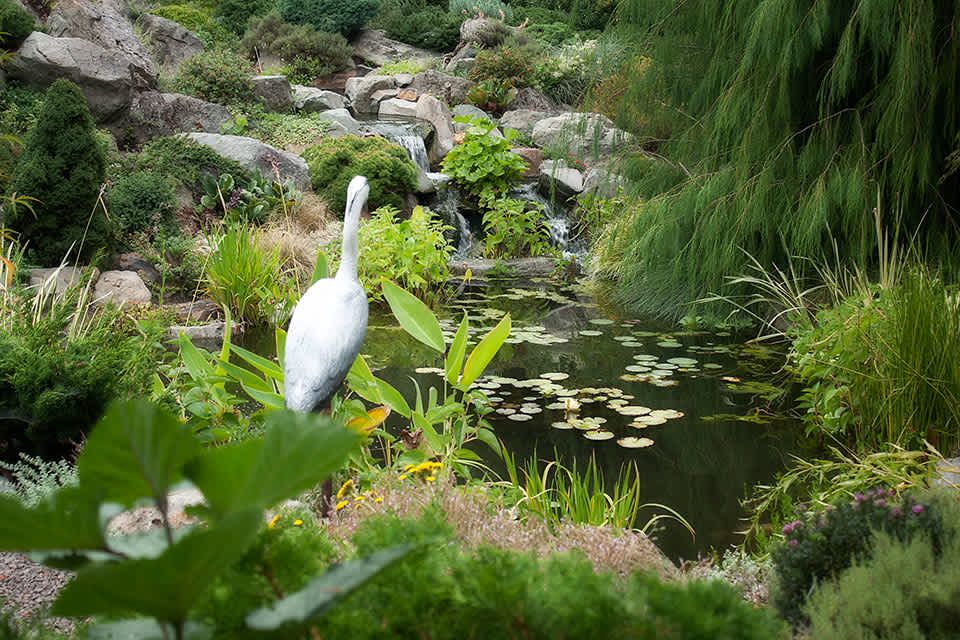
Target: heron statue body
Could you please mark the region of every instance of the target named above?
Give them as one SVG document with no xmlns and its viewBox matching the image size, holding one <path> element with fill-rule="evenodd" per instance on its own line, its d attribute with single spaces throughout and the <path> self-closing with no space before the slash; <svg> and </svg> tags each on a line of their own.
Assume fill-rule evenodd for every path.
<svg viewBox="0 0 960 640">
<path fill-rule="evenodd" d="M 359 246 L 358 239 L 359 221 L 369 193 L 369 186 L 366 177 L 356 175 L 349 184 L 344 218 L 341 262 L 335 277 L 319 279 L 305 293 L 295 307 L 288 329 L 284 356 L 285 402 L 288 409 L 307 412 L 329 408 L 330 400 L 345 378 L 363 343 L 368 321 L 368 301 L 357 275 Z"/>
</svg>

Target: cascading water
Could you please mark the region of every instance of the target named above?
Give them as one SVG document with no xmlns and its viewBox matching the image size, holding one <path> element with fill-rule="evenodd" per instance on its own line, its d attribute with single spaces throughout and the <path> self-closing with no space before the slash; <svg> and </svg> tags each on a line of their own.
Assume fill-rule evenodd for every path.
<svg viewBox="0 0 960 640">
<path fill-rule="evenodd" d="M 539 204 L 542 208 L 545 220 L 550 230 L 552 240 L 561 251 L 565 257 L 575 256 L 582 257 L 586 255 L 586 247 L 584 242 L 579 238 L 570 239 L 570 230 L 572 223 L 569 213 L 563 207 L 557 206 L 538 192 L 536 183 L 526 183 L 515 188 L 508 193 L 510 197 Z"/>
<path fill-rule="evenodd" d="M 455 244 L 457 248 L 451 257 L 457 260 L 473 257 L 474 239 L 470 224 L 466 217 L 461 213 L 459 204 L 460 195 L 456 187 L 448 187 L 437 194 L 436 199 L 428 206 L 431 210 L 447 220 L 452 230 L 447 242 Z"/>
<path fill-rule="evenodd" d="M 370 128 L 383 137 L 398 144 L 406 150 L 409 156 L 422 172 L 426 173 L 430 170 L 426 146 L 416 124 L 399 121 L 378 120 L 369 123 Z"/>
</svg>

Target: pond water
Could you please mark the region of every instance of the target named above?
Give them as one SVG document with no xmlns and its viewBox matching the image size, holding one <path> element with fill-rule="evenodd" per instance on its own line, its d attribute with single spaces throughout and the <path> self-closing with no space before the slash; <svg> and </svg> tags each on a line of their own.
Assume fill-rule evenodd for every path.
<svg viewBox="0 0 960 640">
<path fill-rule="evenodd" d="M 496 324 L 505 312 L 510 312 L 514 330 L 480 383 L 497 410 L 487 416 L 498 436 L 520 463 L 534 455 L 568 464 L 576 459 L 581 469 L 593 454 L 607 474 L 607 487 L 612 485 L 622 464 L 637 463 L 644 501 L 665 504 L 681 513 L 697 531 L 695 541 L 680 525 L 667 521 L 656 542 L 674 560 L 695 558 L 697 554 L 738 542 L 744 514 L 739 503 L 755 483 L 768 481 L 785 466 L 787 456 L 795 447 L 796 423 L 768 415 L 764 408 L 778 391 L 771 382 L 783 356 L 764 347 L 739 343 L 729 335 L 677 330 L 646 320 L 619 316 L 595 303 L 593 297 L 577 286 L 556 286 L 542 283 L 531 288 L 469 289 L 440 313 L 448 345 L 464 310 L 470 315 L 473 342 Z M 394 385 L 409 399 L 415 396 L 414 378 L 422 389 L 441 385 L 440 376 L 424 369 L 443 366 L 440 358 L 405 334 L 388 314 L 373 312 L 364 350 L 377 374 Z M 501 472 L 504 466 L 484 444 L 475 448 L 490 466 Z M 561 407 L 572 398 L 581 405 L 576 415 Z M 640 526 L 658 511 L 646 508 L 639 516 Z M 568 416 L 587 422 L 570 424 Z"/>
</svg>

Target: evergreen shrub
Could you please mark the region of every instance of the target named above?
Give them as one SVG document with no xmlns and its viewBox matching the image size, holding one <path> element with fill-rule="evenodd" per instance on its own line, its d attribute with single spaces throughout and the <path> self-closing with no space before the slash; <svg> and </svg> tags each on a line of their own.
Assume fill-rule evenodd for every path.
<svg viewBox="0 0 960 640">
<path fill-rule="evenodd" d="M 370 189 L 368 205 L 371 209 L 388 205 L 402 209 L 404 196 L 415 191 L 417 186 L 417 169 L 403 148 L 380 137 L 360 137 L 349 135 L 334 139 L 326 138 L 306 149 L 303 154 L 308 164 L 313 188 L 327 203 L 338 216 L 342 217 L 345 209 L 346 193 L 349 182 L 355 175 L 363 175 L 368 178 Z"/>
<path fill-rule="evenodd" d="M 784 543 L 773 550 L 776 580 L 773 602 L 782 617 L 795 625 L 808 622 L 802 608 L 814 586 L 838 577 L 856 561 L 864 561 L 874 556 L 874 535 L 882 531 L 903 544 L 921 536 L 925 537 L 935 556 L 939 556 L 944 544 L 955 544 L 955 532 L 945 528 L 942 509 L 933 501 L 919 501 L 911 495 L 904 495 L 902 501 L 895 500 L 892 490 L 878 489 L 856 494 L 852 501 L 839 501 L 822 511 L 803 512 L 803 517 L 785 525 L 782 530 L 785 537 Z"/>
<path fill-rule="evenodd" d="M 484 49 L 477 54 L 475 66 L 470 70 L 470 78 L 475 81 L 492 80 L 508 83 L 517 88 L 528 86 L 533 82 L 533 67 L 529 58 L 516 48 L 508 46 L 504 46 L 494 49 Z"/>
<path fill-rule="evenodd" d="M 259 51 L 267 50 L 282 58 L 288 70 L 284 69 L 291 82 L 310 84 L 316 77 L 339 71 L 348 67 L 352 58 L 353 50 L 344 37 L 338 33 L 330 33 L 316 30 L 312 25 L 297 25 L 285 22 L 279 13 L 274 10 L 263 16 L 252 18 L 241 42 L 241 51 L 252 57 Z"/>
<path fill-rule="evenodd" d="M 255 102 L 253 83 L 247 72 L 250 63 L 242 57 L 225 49 L 216 49 L 207 50 L 183 62 L 174 80 L 174 87 L 177 91 L 198 97 L 208 101 L 226 105 L 246 104 Z"/>
<path fill-rule="evenodd" d="M 0 45 L 7 49 L 15 49 L 34 29 L 34 20 L 32 16 L 11 0 L 0 0 L 0 35 Z"/>
<path fill-rule="evenodd" d="M 206 46 L 217 45 L 222 46 L 232 40 L 233 36 L 224 26 L 212 18 L 211 13 L 191 6 L 174 4 L 159 7 L 152 12 L 153 14 L 178 23 L 201 38 Z"/>
<path fill-rule="evenodd" d="M 73 258 L 87 258 L 96 251 L 109 247 L 112 233 L 107 219 L 98 206 L 99 189 L 106 177 L 107 156 L 104 144 L 98 136 L 86 100 L 78 87 L 68 80 L 58 79 L 48 90 L 36 125 L 27 137 L 16 168 L 13 190 L 18 194 L 39 199 L 33 204 L 34 214 L 22 207 L 9 212 L 5 223 L 30 243 L 29 248 L 40 264 L 59 264 L 73 245 Z"/>
<path fill-rule="evenodd" d="M 152 235 L 172 225 L 176 199 L 174 189 L 165 178 L 155 173 L 134 172 L 118 179 L 107 193 L 107 209 L 122 233 L 147 231 Z"/>
<path fill-rule="evenodd" d="M 297 24 L 309 24 L 321 31 L 340 34 L 347 38 L 354 36 L 380 8 L 380 0 L 277 0 L 277 9 L 285 21 Z"/>
<path fill-rule="evenodd" d="M 226 28 L 238 35 L 243 34 L 251 18 L 265 14 L 272 9 L 275 4 L 274 0 L 221 0 L 218 4 L 214 14 Z"/>
<path fill-rule="evenodd" d="M 407 3 L 391 10 L 384 18 L 384 28 L 388 37 L 411 45 L 435 51 L 448 52 L 456 48 L 460 40 L 460 26 L 466 17 L 461 14 L 451 13 L 440 6 L 428 6 L 421 3 Z"/>
<path fill-rule="evenodd" d="M 496 19 L 501 19 L 505 22 L 510 22 L 513 17 L 512 9 L 509 5 L 499 0 L 449 0 L 448 9 L 450 13 L 461 15 L 470 18 L 478 17 L 478 13 L 482 13 L 484 17 Z"/>
<path fill-rule="evenodd" d="M 570 23 L 573 28 L 579 30 L 603 30 L 609 21 L 617 4 L 614 0 L 572 0 L 570 11 Z"/>
</svg>

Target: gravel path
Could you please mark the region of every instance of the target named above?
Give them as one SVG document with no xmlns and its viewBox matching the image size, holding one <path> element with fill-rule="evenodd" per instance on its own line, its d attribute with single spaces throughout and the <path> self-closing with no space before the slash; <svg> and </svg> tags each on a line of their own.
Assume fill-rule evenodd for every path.
<svg viewBox="0 0 960 640">
<path fill-rule="evenodd" d="M 0 552 L 0 599 L 5 600 L 4 607 L 13 609 L 17 617 L 28 618 L 53 602 L 60 590 L 73 576 L 70 572 L 54 570 L 35 563 L 21 553 Z M 52 627 L 67 634 L 73 630 L 74 624 L 70 618 L 49 618 L 48 621 Z"/>
</svg>

